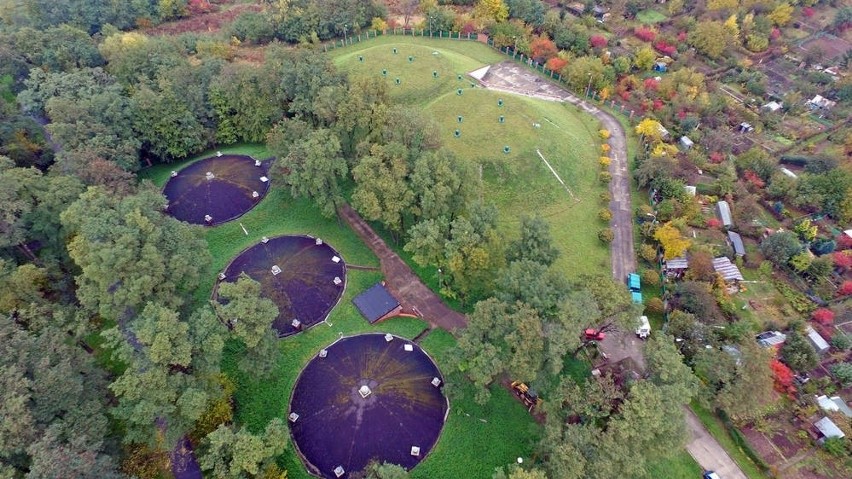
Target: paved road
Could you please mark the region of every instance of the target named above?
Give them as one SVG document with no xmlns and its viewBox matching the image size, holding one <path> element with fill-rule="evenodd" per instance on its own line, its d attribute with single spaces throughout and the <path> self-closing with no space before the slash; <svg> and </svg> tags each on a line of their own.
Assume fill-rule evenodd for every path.
<svg viewBox="0 0 852 479">
<path fill-rule="evenodd" d="M 717 472 L 722 479 L 748 479 L 747 477 L 721 446 L 709 433 L 703 426 L 698 417 L 688 408 L 684 407 L 685 415 L 691 438 L 686 447 L 688 451 L 696 461 L 705 469 Z"/>
<path fill-rule="evenodd" d="M 466 317 L 446 306 L 437 295 L 424 285 L 403 260 L 386 245 L 383 241 L 349 204 L 343 204 L 338 210 L 340 215 L 378 257 L 381 265 L 381 270 L 385 278 L 387 288 L 401 304 L 406 312 L 413 313 L 429 322 L 432 327 L 440 327 L 448 331 L 452 332 L 456 329 L 464 328 L 467 324 Z"/>
<path fill-rule="evenodd" d="M 632 211 L 630 199 L 630 181 L 625 133 L 620 123 L 610 114 L 586 102 L 555 84 L 542 79 L 525 68 L 511 61 L 507 61 L 491 66 L 480 81 L 486 88 L 514 93 L 548 100 L 568 102 L 596 117 L 611 134 L 609 141 L 611 162 L 610 171 L 612 178 L 610 185 L 611 200 L 610 207 L 613 213 L 612 227 L 614 232 L 614 240 L 612 244 L 612 275 L 618 281 L 625 281 L 627 274 L 636 270 L 633 234 Z M 746 479 L 744 474 L 716 440 L 709 433 L 691 411 L 686 408 L 686 423 L 691 437 L 687 449 L 703 469 L 719 471 L 721 478 Z M 645 363 L 640 342 L 631 331 L 619 331 L 607 336 L 600 346 L 612 362 L 628 357 L 632 358 L 640 368 L 644 369 Z"/>
</svg>

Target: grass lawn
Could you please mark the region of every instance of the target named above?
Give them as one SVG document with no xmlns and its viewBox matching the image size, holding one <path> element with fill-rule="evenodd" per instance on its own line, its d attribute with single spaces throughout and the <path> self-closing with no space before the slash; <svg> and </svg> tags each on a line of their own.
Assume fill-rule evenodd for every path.
<svg viewBox="0 0 852 479">
<path fill-rule="evenodd" d="M 641 11 L 636 15 L 636 19 L 643 24 L 650 25 L 662 22 L 667 20 L 668 16 L 656 10 L 652 9 L 647 9 L 642 11 Z"/>
<path fill-rule="evenodd" d="M 730 435 L 722 422 L 710 411 L 693 401 L 690 407 L 713 437 L 717 440 L 749 479 L 765 479 L 767 476 L 762 473 L 760 469 Z"/>
<path fill-rule="evenodd" d="M 478 174 L 480 195 L 496 204 L 500 211 L 499 229 L 508 241 L 517 237 L 522 214 L 538 213 L 550 222 L 555 243 L 563 251 L 555 267 L 568 276 L 609 269 L 609 251 L 596 237 L 597 230 L 606 226 L 597 220 L 598 196 L 606 188 L 598 182 L 598 122 L 589 115 L 582 114 L 573 106 L 471 87 L 471 78 L 464 76 L 460 82 L 456 75 L 474 70 L 487 64 L 506 60 L 503 56 L 481 43 L 406 37 L 381 37 L 374 40 L 331 51 L 335 64 L 352 75 L 369 75 L 381 77 L 382 68 L 388 70 L 387 79 L 392 96 L 405 104 L 422 107 L 436 119 L 441 128 L 443 143 Z M 573 199 L 538 155 L 538 149 L 580 202 Z M 497 121 L 501 114 L 506 120 L 502 124 Z M 460 138 L 453 135 L 456 129 L 460 130 Z M 504 153 L 503 146 L 509 146 L 509 153 Z M 503 99 L 503 105 L 498 107 L 498 99 Z"/>
<path fill-rule="evenodd" d="M 656 461 L 649 464 L 648 471 L 651 477 L 657 478 L 678 479 L 691 479 L 700 478 L 703 471 L 701 467 L 692 457 L 689 453 L 684 450 L 678 453 L 669 459 Z"/>
</svg>

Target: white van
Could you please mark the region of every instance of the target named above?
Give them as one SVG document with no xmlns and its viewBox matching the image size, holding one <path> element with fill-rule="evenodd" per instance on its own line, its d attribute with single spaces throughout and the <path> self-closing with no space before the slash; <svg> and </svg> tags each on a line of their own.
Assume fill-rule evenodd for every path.
<svg viewBox="0 0 852 479">
<path fill-rule="evenodd" d="M 636 330 L 636 334 L 639 338 L 643 339 L 647 338 L 650 334 L 651 330 L 650 324 L 647 316 L 641 316 L 638 321 L 638 326 Z"/>
</svg>

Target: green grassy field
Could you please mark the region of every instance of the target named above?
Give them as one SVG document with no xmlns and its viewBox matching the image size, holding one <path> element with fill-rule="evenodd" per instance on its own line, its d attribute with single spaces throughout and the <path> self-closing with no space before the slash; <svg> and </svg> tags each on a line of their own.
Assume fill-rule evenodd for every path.
<svg viewBox="0 0 852 479">
<path fill-rule="evenodd" d="M 597 220 L 598 196 L 606 188 L 597 182 L 599 141 L 597 137 L 598 123 L 594 118 L 580 113 L 575 106 L 490 91 L 470 85 L 473 79 L 465 75 L 458 81 L 458 75 L 506 58 L 481 43 L 401 37 L 381 37 L 375 40 L 331 51 L 335 64 L 349 74 L 382 77 L 382 69 L 387 70 L 386 80 L 392 97 L 408 105 L 423 107 L 440 124 L 443 144 L 480 174 L 479 192 L 487 200 L 492 201 L 500 208 L 500 231 L 508 241 L 516 237 L 521 215 L 538 213 L 550 222 L 554 239 L 562 254 L 554 267 L 568 276 L 609 268 L 609 251 L 596 237 L 597 230 L 605 226 Z M 538 154 L 539 150 L 572 192 L 565 190 Z M 498 121 L 499 116 L 504 116 L 504 124 Z"/>
<path fill-rule="evenodd" d="M 656 10 L 650 9 L 645 10 L 641 11 L 636 15 L 636 19 L 643 24 L 649 25 L 659 23 L 667 20 L 668 18 L 666 15 Z"/>
</svg>

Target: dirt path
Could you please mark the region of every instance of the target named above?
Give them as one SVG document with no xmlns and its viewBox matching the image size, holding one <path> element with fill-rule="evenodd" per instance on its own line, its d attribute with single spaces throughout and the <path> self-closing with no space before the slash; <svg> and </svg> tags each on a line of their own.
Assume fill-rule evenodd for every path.
<svg viewBox="0 0 852 479">
<path fill-rule="evenodd" d="M 627 274 L 636 271 L 630 191 L 630 179 L 625 131 L 618 120 L 608 113 L 590 104 L 553 83 L 541 78 L 522 66 L 510 61 L 490 66 L 480 81 L 485 88 L 547 100 L 567 102 L 596 117 L 612 134 L 608 141 L 612 161 L 609 170 L 612 175 L 610 190 L 612 198 L 610 205 L 613 215 L 611 226 L 615 236 L 612 245 L 612 276 L 618 281 L 625 282 Z M 714 470 L 726 479 L 746 479 L 745 475 L 717 441 L 713 438 L 694 414 L 685 407 L 686 421 L 691 438 L 686 448 L 700 466 L 707 470 Z M 617 331 L 608 335 L 600 347 L 612 363 L 628 357 L 632 358 L 643 370 L 645 365 L 641 341 L 636 338 L 632 331 Z"/>
<path fill-rule="evenodd" d="M 358 235 L 379 258 L 382 272 L 385 277 L 386 286 L 400 302 L 406 311 L 411 311 L 421 317 L 434 327 L 440 327 L 451 332 L 456 329 L 463 328 L 467 325 L 466 317 L 446 306 L 437 295 L 424 285 L 403 260 L 387 246 L 384 242 L 360 216 L 348 204 L 344 204 L 337 210 L 341 217 Z"/>
</svg>

